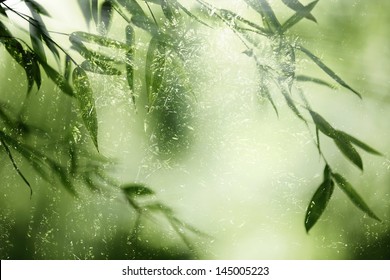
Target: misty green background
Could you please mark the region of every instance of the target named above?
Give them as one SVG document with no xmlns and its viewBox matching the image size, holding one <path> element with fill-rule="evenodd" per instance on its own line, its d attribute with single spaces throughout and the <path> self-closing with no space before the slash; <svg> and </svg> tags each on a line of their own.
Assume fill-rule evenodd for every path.
<svg viewBox="0 0 390 280">
<path fill-rule="evenodd" d="M 382 152 L 386 157 L 377 157 L 361 152 L 366 169 L 363 173 L 353 166 L 329 143 L 324 140 L 325 150 L 333 166 L 345 175 L 381 219 L 382 223 L 370 219 L 354 206 L 340 190 L 336 190 L 322 218 L 308 235 L 304 228 L 304 217 L 307 205 L 321 180 L 323 164 L 320 160 L 311 134 L 280 99 L 280 115 L 278 119 L 268 101 L 258 101 L 255 65 L 242 52 L 244 48 L 230 30 L 199 27 L 200 57 L 191 58 L 189 71 L 194 75 L 196 100 L 189 101 L 190 109 L 180 111 L 179 118 L 185 119 L 191 131 L 188 141 L 171 147 L 162 159 L 154 156 L 149 134 L 144 132 L 146 115 L 142 108 L 135 112 L 121 79 L 92 76 L 99 119 L 99 141 L 101 153 L 117 162 L 111 173 L 122 183 L 137 181 L 146 183 L 157 193 L 157 197 L 173 208 L 178 217 L 209 234 L 210 238 L 192 236 L 196 250 L 192 253 L 161 216 L 154 222 L 146 221 L 137 242 L 130 241 L 128 237 L 134 223 L 134 215 L 119 191 L 108 190 L 99 195 L 80 188 L 81 196 L 76 200 L 59 185 L 49 185 L 35 175 L 26 164 L 21 165 L 34 187 L 34 195 L 30 201 L 28 190 L 13 168 L 5 154 L 1 152 L 0 239 L 0 258 L 5 259 L 70 259 L 143 258 L 262 259 L 384 259 L 390 258 L 390 178 L 389 174 L 390 126 L 390 55 L 388 30 L 390 3 L 386 1 L 355 1 L 333 0 L 320 2 L 313 12 L 319 24 L 303 21 L 291 30 L 302 42 L 363 95 L 363 101 L 344 89 L 334 90 L 305 83 L 301 86 L 313 107 L 333 125 L 359 138 Z M 70 107 L 72 100 L 62 94 L 48 81 L 41 91 L 25 99 L 25 76 L 21 68 L 12 62 L 0 47 L 0 102 L 19 110 L 26 101 L 24 114 L 29 123 L 44 127 L 60 140 L 62 131 L 73 129 L 69 124 L 74 115 Z M 54 20 L 48 22 L 49 28 L 67 32 L 87 29 L 74 1 L 57 1 L 48 4 Z M 309 61 L 300 57 L 300 72 L 330 80 Z M 241 1 L 223 1 L 227 7 L 240 12 L 254 20 L 258 20 Z M 281 18 L 287 18 L 290 12 L 278 1 L 271 1 Z M 112 34 L 119 37 L 123 27 L 119 21 L 114 24 Z M 67 38 L 57 36 L 59 41 L 67 45 Z M 221 1 L 209 1 L 219 6 Z"/>
</svg>

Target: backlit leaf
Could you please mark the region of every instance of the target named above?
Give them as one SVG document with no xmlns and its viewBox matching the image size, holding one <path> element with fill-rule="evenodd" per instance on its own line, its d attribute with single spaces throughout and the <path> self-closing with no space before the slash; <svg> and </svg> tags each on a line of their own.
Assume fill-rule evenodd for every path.
<svg viewBox="0 0 390 280">
<path fill-rule="evenodd" d="M 267 1 L 268 0 L 245 0 L 245 2 L 257 12 L 261 15 L 265 27 L 266 27 L 274 33 L 276 33 L 280 32 L 281 27 L 280 23 L 276 17 L 276 16 L 271 7 Z"/>
<path fill-rule="evenodd" d="M 135 35 L 133 27 L 131 25 L 127 25 L 126 28 L 126 42 L 128 46 L 129 49 L 126 54 L 126 65 L 127 79 L 133 104 L 136 105 L 135 97 L 134 92 L 134 68 L 131 62 L 134 60 Z"/>
<path fill-rule="evenodd" d="M 357 91 L 352 88 L 345 82 L 332 70 L 321 61 L 318 57 L 313 54 L 308 50 L 305 48 L 301 46 L 298 46 L 297 49 L 298 49 L 304 53 L 315 63 L 326 73 L 334 80 L 339 84 L 344 87 L 348 89 L 354 93 L 359 97 L 361 98 L 361 95 Z"/>
<path fill-rule="evenodd" d="M 83 121 L 97 150 L 98 150 L 98 128 L 97 115 L 95 105 L 95 101 L 93 97 L 93 93 L 91 88 L 89 79 L 85 71 L 82 68 L 78 67 L 73 70 L 73 78 L 74 90 L 76 98 L 77 98 Z"/>
<path fill-rule="evenodd" d="M 323 80 L 313 77 L 302 75 L 297 75 L 295 78 L 296 81 L 303 82 L 308 82 L 317 83 L 315 84 L 326 86 L 333 89 L 335 88 L 335 86 Z"/>
<path fill-rule="evenodd" d="M 352 186 L 344 177 L 337 173 L 333 173 L 332 176 L 336 182 L 339 187 L 344 191 L 349 198 L 355 205 L 369 216 L 374 219 L 380 221 L 381 221 L 378 217 L 368 206 L 361 197 L 354 189 Z"/>
</svg>

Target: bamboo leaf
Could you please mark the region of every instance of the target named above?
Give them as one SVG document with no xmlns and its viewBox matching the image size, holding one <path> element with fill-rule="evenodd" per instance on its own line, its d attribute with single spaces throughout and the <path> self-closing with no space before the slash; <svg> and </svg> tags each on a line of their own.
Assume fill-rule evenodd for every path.
<svg viewBox="0 0 390 280">
<path fill-rule="evenodd" d="M 68 81 L 70 77 L 72 67 L 71 60 L 70 56 L 68 55 L 66 55 L 65 58 L 65 64 L 64 71 L 64 75 L 63 75 L 65 80 Z"/>
<path fill-rule="evenodd" d="M 310 202 L 306 212 L 305 221 L 305 226 L 307 233 L 315 225 L 323 213 L 326 208 L 334 190 L 334 182 L 331 180 L 325 180 L 319 187 L 314 194 Z"/>
<path fill-rule="evenodd" d="M 168 20 L 172 22 L 175 18 L 175 13 L 173 8 L 169 2 L 167 1 L 169 0 L 161 0 L 161 8 L 165 16 Z"/>
<path fill-rule="evenodd" d="M 333 139 L 340 151 L 353 163 L 362 170 L 363 170 L 363 163 L 361 158 L 359 154 L 352 145 L 349 141 L 342 137 L 338 137 L 337 133 L 336 135 L 337 136 Z"/>
<path fill-rule="evenodd" d="M 83 15 L 85 20 L 87 24 L 88 26 L 92 18 L 91 7 L 91 2 L 88 0 L 77 0 L 78 3 Z"/>
<path fill-rule="evenodd" d="M 109 29 L 111 25 L 113 14 L 113 5 L 111 1 L 109 0 L 107 0 L 103 2 L 101 6 L 100 18 L 102 33 L 105 34 L 106 34 Z"/>
<path fill-rule="evenodd" d="M 155 58 L 158 44 L 158 40 L 156 37 L 152 37 L 150 41 L 146 57 L 145 70 L 145 78 L 146 90 L 148 102 L 150 105 L 152 102 L 151 87 L 152 83 L 153 69 L 153 62 Z"/>
<path fill-rule="evenodd" d="M 39 61 L 40 64 L 44 70 L 47 76 L 58 86 L 61 91 L 70 96 L 74 96 L 74 93 L 72 88 L 68 81 L 57 71 L 44 61 Z"/>
<path fill-rule="evenodd" d="M 361 98 L 361 95 L 357 91 L 352 88 L 345 82 L 332 70 L 321 61 L 318 57 L 313 54 L 308 50 L 305 48 L 301 46 L 298 46 L 297 49 L 298 49 L 304 53 L 315 63 L 326 73 L 335 81 L 342 86 L 348 89 L 354 93 L 360 98 Z"/>
<path fill-rule="evenodd" d="M 159 32 L 158 28 L 154 22 L 148 18 L 143 16 L 138 15 L 134 15 L 133 17 L 132 15 L 131 21 L 134 25 L 148 32 L 154 36 L 158 34 Z"/>
<path fill-rule="evenodd" d="M 99 13 L 98 8 L 98 0 L 90 0 L 91 2 L 91 9 L 92 17 L 96 25 L 97 23 L 98 25 L 98 17 Z"/>
<path fill-rule="evenodd" d="M 41 57 L 41 59 L 46 61 L 46 56 L 42 41 L 42 36 L 39 29 L 36 27 L 36 23 L 34 24 L 30 22 L 29 26 L 30 30 L 30 38 L 32 46 L 33 49 L 35 53 Z"/>
<path fill-rule="evenodd" d="M 372 211 L 361 197 L 354 189 L 352 186 L 344 177 L 337 173 L 333 173 L 332 176 L 338 185 L 355 205 L 369 216 L 374 219 L 378 221 L 381 221 L 376 214 Z"/>
<path fill-rule="evenodd" d="M 136 105 L 134 90 L 134 68 L 131 62 L 134 60 L 135 37 L 134 29 L 131 25 L 127 25 L 126 28 L 126 42 L 129 48 L 129 49 L 126 54 L 126 64 L 127 80 L 133 104 Z"/>
<path fill-rule="evenodd" d="M 86 60 L 80 64 L 80 67 L 86 71 L 91 72 L 96 74 L 109 75 L 121 75 L 121 71 L 111 65 L 110 64 L 103 61 L 96 60 L 92 61 Z"/>
<path fill-rule="evenodd" d="M 302 7 L 296 11 L 296 13 L 292 16 L 283 24 L 281 28 L 282 32 L 284 32 L 296 24 L 304 18 L 307 18 L 311 16 L 311 12 L 318 2 L 320 0 L 317 0 L 310 3 L 306 6 L 301 5 L 303 6 Z"/>
<path fill-rule="evenodd" d="M 50 15 L 46 9 L 40 4 L 33 0 L 24 0 L 24 2 L 28 3 L 30 6 L 36 13 L 44 15 L 50 17 Z"/>
<path fill-rule="evenodd" d="M 169 207 L 159 202 L 154 202 L 156 203 L 149 204 L 145 206 L 145 208 L 151 211 L 160 211 L 170 216 L 174 214 L 173 213 L 174 211 Z"/>
<path fill-rule="evenodd" d="M 96 44 L 102 47 L 104 47 L 116 49 L 128 50 L 128 46 L 125 44 L 119 41 L 103 36 L 85 32 L 77 31 L 79 32 L 74 32 L 70 35 L 69 40 L 73 43 L 81 42 L 85 42 L 93 44 Z"/>
<path fill-rule="evenodd" d="M 338 130 L 337 133 L 339 137 L 343 138 L 347 141 L 348 141 L 361 148 L 367 152 L 376 155 L 383 156 L 383 154 L 382 154 L 376 150 L 365 143 L 346 133 Z"/>
<path fill-rule="evenodd" d="M 319 85 L 326 86 L 334 90 L 335 86 L 323 80 L 313 77 L 302 75 L 297 75 L 295 78 L 296 81 L 303 82 L 310 82 L 315 83 Z"/>
<path fill-rule="evenodd" d="M 306 121 L 296 106 L 293 100 L 288 92 L 283 88 L 282 87 L 281 92 L 285 99 L 287 104 L 289 107 L 297 117 L 305 122 L 307 122 Z"/>
<path fill-rule="evenodd" d="M 154 191 L 147 187 L 143 184 L 133 183 L 129 184 L 125 184 L 127 185 L 122 186 L 122 190 L 125 194 L 131 198 L 134 198 L 138 196 L 144 196 L 153 195 L 155 194 Z"/>
<path fill-rule="evenodd" d="M 297 0 L 282 0 L 282 1 L 286 6 L 290 8 L 296 12 L 299 12 L 305 9 L 305 6 Z M 314 16 L 310 13 L 306 15 L 305 18 L 314 22 L 317 22 Z"/>
<path fill-rule="evenodd" d="M 264 26 L 266 27 L 274 33 L 279 33 L 281 29 L 281 25 L 271 7 L 267 1 L 268 0 L 245 0 L 245 2 L 257 12 L 261 15 L 263 22 Z"/>
<path fill-rule="evenodd" d="M 80 110 L 81 110 L 81 115 L 84 123 L 97 150 L 98 150 L 98 128 L 97 115 L 95 105 L 95 101 L 93 97 L 93 94 L 88 77 L 85 71 L 82 68 L 78 67 L 73 70 L 73 80 L 74 88 L 75 95 L 78 101 Z"/>
<path fill-rule="evenodd" d="M 28 187 L 30 191 L 30 198 L 32 197 L 33 191 L 31 186 L 29 182 L 21 171 L 16 163 L 10 150 L 8 146 L 1 136 L 2 136 L 3 133 L 1 133 L 0 136 L 0 143 L 4 148 L 6 152 L 6 153 L 10 160 L 14 168 L 18 174 L 22 179 L 24 182 Z"/>
<path fill-rule="evenodd" d="M 322 116 L 315 112 L 311 110 L 309 110 L 309 111 L 314 122 L 317 128 L 325 135 L 331 138 L 335 138 L 337 133 L 336 132 L 336 131 Z"/>
</svg>

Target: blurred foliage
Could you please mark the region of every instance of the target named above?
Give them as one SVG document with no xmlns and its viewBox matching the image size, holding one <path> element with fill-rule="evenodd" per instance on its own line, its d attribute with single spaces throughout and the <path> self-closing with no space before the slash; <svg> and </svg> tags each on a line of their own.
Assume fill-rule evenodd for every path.
<svg viewBox="0 0 390 280">
<path fill-rule="evenodd" d="M 102 258 L 193 258 L 195 252 L 189 234 L 209 238 L 208 236 L 176 217 L 172 209 L 155 198 L 152 189 L 139 182 L 122 185 L 108 175 L 111 161 L 99 153 L 99 116 L 90 77 L 105 75 L 124 77 L 127 83 L 129 96 L 136 111 L 145 115 L 145 130 L 154 154 L 159 159 L 174 160 L 189 152 L 194 137 L 192 129 L 193 105 L 197 101 L 193 89 L 194 80 L 187 64 L 190 58 L 196 57 L 196 35 L 193 28 L 216 28 L 226 25 L 241 42 L 244 49 L 243 54 L 252 60 L 258 71 L 258 98 L 267 99 L 279 116 L 279 99 L 284 100 L 294 116 L 300 120 L 314 136 L 314 142 L 324 165 L 324 178 L 308 205 L 304 224 L 307 232 L 315 225 L 325 210 L 336 186 L 344 192 L 353 204 L 371 218 L 381 221 L 347 179 L 332 166 L 322 148 L 321 139 L 331 139 L 341 154 L 353 165 L 363 171 L 363 162 L 358 148 L 368 153 L 381 156 L 380 152 L 353 136 L 333 126 L 312 108 L 304 94 L 305 82 L 333 88 L 337 85 L 348 90 L 357 97 L 362 98 L 361 93 L 355 89 L 294 35 L 293 27 L 303 21 L 318 22 L 313 12 L 319 0 L 304 4 L 296 0 L 282 1 L 291 16 L 281 22 L 271 0 L 244 0 L 249 9 L 256 14 L 256 22 L 231 10 L 216 7 L 203 0 L 196 0 L 196 8 L 190 9 L 175 0 L 128 0 L 78 1 L 84 18 L 88 25 L 94 24 L 96 32 L 75 31 L 69 35 L 70 51 L 53 40 L 43 18 L 50 17 L 49 12 L 35 0 L 24 0 L 29 15 L 17 11 L 5 1 L 0 2 L 0 33 L 1 43 L 12 59 L 24 69 L 27 82 L 27 94 L 22 110 L 0 106 L 0 113 L 2 153 L 33 194 L 35 186 L 29 179 L 25 170 L 30 169 L 51 185 L 61 184 L 69 193 L 77 197 L 80 185 L 86 186 L 94 192 L 122 189 L 121 195 L 131 208 L 134 224 L 129 232 L 117 232 L 113 238 Z M 29 106 L 28 99 L 34 89 L 41 90 L 43 73 L 66 95 L 69 119 L 63 131 L 53 133 L 25 120 L 23 111 Z M 130 251 L 118 249 L 126 246 L 129 236 L 137 236 L 146 220 L 153 221 L 163 218 L 187 247 L 189 253 L 169 252 L 163 248 L 152 248 L 142 241 L 133 242 Z M 12 258 L 38 258 L 22 233 L 27 230 L 16 225 L 11 230 L 15 243 L 22 247 L 13 247 L 3 255 Z M 297 71 L 303 56 L 327 75 L 326 80 Z M 28 23 L 30 42 L 11 29 L 10 14 L 15 14 L 22 20 Z M 119 17 L 126 27 L 123 31 L 124 40 L 111 38 L 110 28 L 114 17 Z M 97 252 L 85 257 L 97 256 Z M 137 40 L 141 40 L 143 44 L 136 44 Z M 54 106 L 65 106 L 59 102 Z"/>
</svg>

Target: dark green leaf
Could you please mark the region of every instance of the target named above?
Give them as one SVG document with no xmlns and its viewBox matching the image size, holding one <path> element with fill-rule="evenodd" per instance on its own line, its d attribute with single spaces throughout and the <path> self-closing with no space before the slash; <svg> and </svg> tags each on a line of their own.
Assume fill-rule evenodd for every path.
<svg viewBox="0 0 390 280">
<path fill-rule="evenodd" d="M 363 163 L 361 158 L 359 154 L 352 145 L 349 141 L 342 137 L 338 137 L 337 133 L 335 138 L 333 139 L 340 151 L 353 163 L 362 170 L 363 170 Z"/>
<path fill-rule="evenodd" d="M 106 34 L 110 27 L 112 19 L 113 13 L 113 5 L 111 1 L 109 0 L 105 0 L 101 6 L 101 8 L 100 19 L 102 27 L 100 28 L 103 30 L 103 34 Z"/>
<path fill-rule="evenodd" d="M 122 191 L 128 196 L 132 198 L 134 198 L 138 196 L 142 196 L 153 195 L 154 193 L 154 191 L 147 187 L 143 184 L 133 183 L 129 184 L 128 184 L 122 187 Z"/>
<path fill-rule="evenodd" d="M 305 9 L 305 6 L 297 0 L 282 0 L 283 3 L 288 7 L 295 11 L 295 12 L 299 12 Z M 308 19 L 314 21 L 312 22 L 317 22 L 315 18 L 312 14 L 309 13 L 309 14 L 305 16 Z"/>
<path fill-rule="evenodd" d="M 348 134 L 342 131 L 337 130 L 339 131 L 337 131 L 338 136 L 345 139 L 345 140 L 350 142 L 366 151 L 366 152 L 377 155 L 382 156 L 382 154 L 373 148 L 363 142 Z"/>
<path fill-rule="evenodd" d="M 8 18 L 7 14 L 6 13 L 4 8 L 0 5 L 0 15 L 1 15 Z"/>
<path fill-rule="evenodd" d="M 289 93 L 286 89 L 282 88 L 281 87 L 281 92 L 285 99 L 287 104 L 289 107 L 293 112 L 296 116 L 305 122 L 307 122 L 306 121 L 296 106 L 295 103 L 291 97 Z"/>
<path fill-rule="evenodd" d="M 116 0 L 116 2 L 120 4 L 127 12 L 133 16 L 137 15 L 138 16 L 146 18 L 146 20 L 148 19 L 145 13 L 141 7 L 136 0 Z"/>
<path fill-rule="evenodd" d="M 90 135 L 97 150 L 98 150 L 98 126 L 97 115 L 95 105 L 95 101 L 93 97 L 93 94 L 88 77 L 85 71 L 82 68 L 78 67 L 73 70 L 73 80 L 74 88 L 75 95 L 78 101 L 83 121 Z"/>
<path fill-rule="evenodd" d="M 333 89 L 335 88 L 335 86 L 327 82 L 320 79 L 303 75 L 297 75 L 295 78 L 296 81 L 303 82 L 312 82 L 321 85 L 326 86 Z"/>
<path fill-rule="evenodd" d="M 66 55 L 65 58 L 64 76 L 64 79 L 67 81 L 69 81 L 70 76 L 72 68 L 71 59 L 69 55 Z"/>
<path fill-rule="evenodd" d="M 33 8 L 36 13 L 44 15 L 50 17 L 50 15 L 44 7 L 35 1 L 33 0 L 24 0 L 26 1 L 23 1 L 27 3 L 31 5 L 29 6 Z"/>
<path fill-rule="evenodd" d="M 314 226 L 325 210 L 332 195 L 334 190 L 334 182 L 331 180 L 325 180 L 319 187 L 314 194 L 310 202 L 306 212 L 305 223 L 305 227 L 307 232 Z"/>
<path fill-rule="evenodd" d="M 341 79 L 336 73 L 323 63 L 320 59 L 305 48 L 301 46 L 298 46 L 297 49 L 298 49 L 304 53 L 315 63 L 326 73 L 334 80 L 339 84 L 344 87 L 348 89 L 354 93 L 361 98 L 361 96 L 357 91 L 352 88 Z"/>
<path fill-rule="evenodd" d="M 138 15 L 134 15 L 131 19 L 131 22 L 136 26 L 148 32 L 154 36 L 158 34 L 158 29 L 156 25 L 153 21 L 146 17 Z"/>
<path fill-rule="evenodd" d="M 307 18 L 311 16 L 311 12 L 318 2 L 320 0 L 317 0 L 310 3 L 306 6 L 301 6 L 303 7 L 298 10 L 297 10 L 295 14 L 288 19 L 282 26 L 282 28 L 281 26 L 282 32 L 284 32 L 296 24 L 304 18 Z"/>
<path fill-rule="evenodd" d="M 49 78 L 66 94 L 70 96 L 74 96 L 73 90 L 68 81 L 61 74 L 44 61 L 39 61 L 42 67 Z"/>
<path fill-rule="evenodd" d="M 126 54 L 126 64 L 127 80 L 130 90 L 130 92 L 133 104 L 136 105 L 135 97 L 134 92 L 134 71 L 133 64 L 129 62 L 133 62 L 134 58 L 135 37 L 134 30 L 132 26 L 127 24 L 126 29 L 126 42 L 129 48 L 129 49 Z"/>
<path fill-rule="evenodd" d="M 322 116 L 315 112 L 311 110 L 309 110 L 309 111 L 316 126 L 323 134 L 331 138 L 335 138 L 336 136 L 336 131 Z"/>
<path fill-rule="evenodd" d="M 29 182 L 19 168 L 16 163 L 8 146 L 4 140 L 3 139 L 2 134 L 4 133 L 1 133 L 0 136 L 0 143 L 4 148 L 6 152 L 6 153 L 10 160 L 14 168 L 18 174 L 22 179 L 28 187 L 30 191 L 30 197 L 32 196 L 33 192 L 32 188 Z"/>
<path fill-rule="evenodd" d="M 31 23 L 29 24 L 30 30 L 30 36 L 32 47 L 35 53 L 40 56 L 42 60 L 46 61 L 46 56 L 42 41 L 43 40 L 42 35 L 40 32 L 40 29 L 36 27 L 36 24 L 38 23 Z"/>
<path fill-rule="evenodd" d="M 336 173 L 332 175 L 337 184 L 346 194 L 349 198 L 355 205 L 369 216 L 374 219 L 381 221 L 375 214 L 368 206 L 361 197 L 354 189 L 350 183 L 342 176 Z"/>
</svg>

